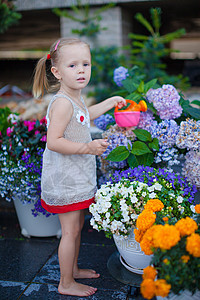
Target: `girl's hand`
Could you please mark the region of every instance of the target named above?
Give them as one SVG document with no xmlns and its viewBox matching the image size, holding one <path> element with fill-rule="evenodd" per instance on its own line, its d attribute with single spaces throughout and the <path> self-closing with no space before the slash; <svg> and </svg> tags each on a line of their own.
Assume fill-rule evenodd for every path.
<svg viewBox="0 0 200 300">
<path fill-rule="evenodd" d="M 102 139 L 98 139 L 94 140 L 88 143 L 88 154 L 96 155 L 100 155 L 104 153 L 106 150 L 109 144 L 107 141 L 108 140 Z"/>
<path fill-rule="evenodd" d="M 110 106 L 112 107 L 110 108 L 118 106 L 119 108 L 123 108 L 122 107 L 127 105 L 126 102 L 126 100 L 122 97 L 118 96 L 114 96 L 114 97 L 109 98 L 106 100 L 110 103 L 109 107 Z"/>
<path fill-rule="evenodd" d="M 113 107 L 119 106 L 117 107 L 121 108 L 122 108 L 122 107 L 127 105 L 126 101 L 123 97 L 119 96 L 115 96 L 108 99 L 113 102 Z"/>
</svg>

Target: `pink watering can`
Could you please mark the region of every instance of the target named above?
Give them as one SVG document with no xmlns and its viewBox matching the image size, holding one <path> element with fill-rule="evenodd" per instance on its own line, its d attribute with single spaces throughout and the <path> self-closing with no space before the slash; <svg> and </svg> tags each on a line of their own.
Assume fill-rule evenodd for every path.
<svg viewBox="0 0 200 300">
<path fill-rule="evenodd" d="M 140 115 L 140 111 L 144 112 L 147 111 L 147 105 L 145 101 L 143 100 L 141 100 L 138 104 L 132 100 L 130 100 L 126 99 L 126 103 L 130 103 L 129 107 L 123 110 L 119 110 L 118 106 L 117 108 L 116 106 L 114 113 L 115 120 L 118 126 L 121 127 L 130 127 L 135 126 L 139 123 Z"/>
</svg>

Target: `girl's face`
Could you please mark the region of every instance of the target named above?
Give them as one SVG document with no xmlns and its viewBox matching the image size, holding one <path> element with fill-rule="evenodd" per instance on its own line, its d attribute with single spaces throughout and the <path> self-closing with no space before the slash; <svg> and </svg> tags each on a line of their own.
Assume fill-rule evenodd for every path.
<svg viewBox="0 0 200 300">
<path fill-rule="evenodd" d="M 60 80 L 61 88 L 63 88 L 67 91 L 68 89 L 73 90 L 80 90 L 84 88 L 88 83 L 90 79 L 91 73 L 91 56 L 90 51 L 87 45 L 81 44 L 76 44 L 74 45 L 69 45 L 63 46 L 60 50 L 58 64 L 52 68 L 52 72 L 57 79 Z"/>
</svg>

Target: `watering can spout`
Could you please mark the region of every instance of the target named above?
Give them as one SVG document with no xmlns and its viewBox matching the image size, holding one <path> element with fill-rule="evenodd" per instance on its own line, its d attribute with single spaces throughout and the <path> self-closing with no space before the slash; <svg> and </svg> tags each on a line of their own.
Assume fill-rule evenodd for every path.
<svg viewBox="0 0 200 300">
<path fill-rule="evenodd" d="M 129 101 L 125 100 L 128 102 L 130 102 L 131 103 L 129 107 L 128 108 L 129 111 L 140 111 L 144 112 L 147 111 L 147 105 L 145 101 L 143 100 L 141 100 L 138 104 L 135 102 L 131 100 L 127 100 Z"/>
</svg>

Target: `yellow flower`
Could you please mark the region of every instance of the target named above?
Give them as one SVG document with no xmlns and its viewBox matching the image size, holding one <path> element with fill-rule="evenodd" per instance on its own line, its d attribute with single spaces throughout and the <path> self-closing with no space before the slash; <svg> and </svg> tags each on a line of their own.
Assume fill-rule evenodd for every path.
<svg viewBox="0 0 200 300">
<path fill-rule="evenodd" d="M 153 211 L 156 212 L 156 211 L 160 211 L 164 208 L 164 204 L 158 199 L 150 199 L 149 201 L 148 199 L 146 206 L 145 204 L 144 209 L 148 209 Z"/>
<path fill-rule="evenodd" d="M 178 230 L 175 227 L 175 226 L 170 225 L 166 224 L 164 225 L 159 227 L 154 233 L 153 240 L 154 246 L 163 249 L 170 249 L 178 243 L 180 239 L 180 234 Z"/>
<path fill-rule="evenodd" d="M 150 279 L 154 280 L 157 274 L 157 273 L 156 269 L 152 266 L 146 266 L 148 267 L 144 268 L 142 278 L 145 279 Z"/>
<path fill-rule="evenodd" d="M 189 253 L 195 257 L 200 257 L 200 235 L 196 233 L 192 233 L 194 234 L 191 234 L 191 236 L 187 237 L 186 245 L 186 249 Z"/>
<path fill-rule="evenodd" d="M 156 296 L 158 296 L 167 297 L 170 291 L 171 287 L 172 286 L 165 281 L 167 280 L 161 279 L 157 279 L 159 280 L 155 281 L 155 292 Z"/>
<path fill-rule="evenodd" d="M 189 235 L 193 233 L 198 229 L 198 225 L 197 224 L 192 218 L 186 217 L 187 218 L 180 219 L 175 225 L 176 229 L 179 230 L 181 236 Z"/>
<path fill-rule="evenodd" d="M 134 229 L 135 240 L 139 243 L 140 243 L 144 234 L 144 231 L 138 230 L 139 229 Z"/>
<path fill-rule="evenodd" d="M 195 207 L 195 209 L 196 213 L 200 213 L 200 204 L 197 204 Z"/>
<path fill-rule="evenodd" d="M 136 223 L 137 228 L 142 231 L 146 231 L 149 228 L 154 224 L 156 219 L 156 215 L 152 212 L 154 211 L 148 210 L 143 210 L 141 214 L 138 217 Z"/>
<path fill-rule="evenodd" d="M 155 295 L 155 282 L 151 279 L 144 279 L 142 283 L 141 282 L 140 290 L 143 297 L 147 299 L 152 299 Z"/>
<path fill-rule="evenodd" d="M 181 260 L 185 263 L 187 263 L 189 261 L 190 257 L 191 256 L 186 255 L 182 255 L 184 256 L 181 256 Z"/>
</svg>

